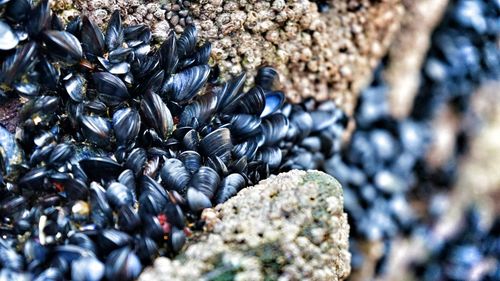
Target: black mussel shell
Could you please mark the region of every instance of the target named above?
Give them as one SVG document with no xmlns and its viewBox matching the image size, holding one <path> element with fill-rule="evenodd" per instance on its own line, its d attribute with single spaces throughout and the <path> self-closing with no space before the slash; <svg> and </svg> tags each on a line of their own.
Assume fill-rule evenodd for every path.
<svg viewBox="0 0 500 281">
<path fill-rule="evenodd" d="M 106 31 L 105 41 L 106 45 L 108 51 L 112 51 L 122 46 L 123 41 L 124 37 L 123 33 L 123 29 L 119 10 L 115 10 L 112 15 L 108 24 Z"/>
<path fill-rule="evenodd" d="M 67 63 L 73 64 L 78 62 L 82 59 L 83 53 L 81 45 L 79 40 L 75 36 L 68 32 L 64 31 L 48 30 L 43 33 L 43 37 L 49 53 L 51 56 L 59 59 Z"/>
<path fill-rule="evenodd" d="M 100 280 L 104 277 L 105 269 L 105 265 L 98 259 L 94 257 L 83 257 L 74 261 L 71 265 L 71 279 L 74 281 L 95 281 Z"/>
<path fill-rule="evenodd" d="M 177 47 L 178 55 L 182 58 L 186 57 L 191 54 L 192 54 L 196 47 L 197 37 L 197 30 L 195 26 L 194 25 L 191 25 L 187 26 L 177 42 Z"/>
<path fill-rule="evenodd" d="M 246 73 L 243 72 L 229 81 L 225 82 L 221 89 L 217 92 L 218 98 L 218 103 L 217 107 L 220 112 L 225 110 L 229 112 L 229 110 L 234 108 L 238 104 L 238 100 L 242 98 L 241 92 L 243 88 L 246 78 Z"/>
<path fill-rule="evenodd" d="M 235 111 L 248 114 L 261 115 L 264 109 L 265 105 L 265 91 L 260 86 L 256 86 L 251 89 L 239 99 L 237 103 L 232 104 L 227 107 L 221 109 L 221 111 L 229 113 Z"/>
<path fill-rule="evenodd" d="M 47 0 L 41 0 L 33 9 L 30 14 L 30 18 L 28 22 L 28 31 L 31 36 L 36 37 L 43 30 L 49 26 L 51 17 L 49 1 Z"/>
<path fill-rule="evenodd" d="M 192 174 L 196 173 L 201 166 L 201 162 L 202 160 L 200 155 L 198 152 L 194 151 L 187 150 L 180 153 L 178 157 L 183 163 L 187 171 L 189 171 L 191 175 Z"/>
<path fill-rule="evenodd" d="M 171 32 L 166 40 L 162 44 L 159 50 L 159 54 L 162 68 L 165 72 L 168 75 L 172 74 L 176 69 L 179 60 L 177 51 L 176 40 L 175 32 Z"/>
<path fill-rule="evenodd" d="M 11 84 L 15 80 L 26 73 L 28 69 L 32 68 L 36 62 L 35 58 L 38 52 L 36 43 L 32 41 L 28 43 L 23 45 L 16 48 L 16 52 L 12 54 L 5 59 L 2 64 L 1 69 L 2 76 L 0 76 L 0 80 L 7 84 Z"/>
<path fill-rule="evenodd" d="M 94 22 L 93 22 L 86 16 L 82 16 L 81 34 L 81 38 L 82 48 L 84 52 L 88 58 L 94 58 L 99 56 L 103 56 L 104 52 L 105 43 L 104 42 L 104 37 L 101 31 Z"/>
<path fill-rule="evenodd" d="M 122 184 L 117 182 L 112 182 L 108 187 L 106 191 L 106 195 L 109 203 L 114 207 L 118 209 L 123 206 L 130 206 L 134 204 L 134 197 L 132 193 L 135 192 L 126 186 Z"/>
<path fill-rule="evenodd" d="M 201 65 L 199 66 L 195 66 L 182 71 L 174 75 L 167 79 L 162 88 L 162 93 L 165 93 L 172 100 L 178 102 L 187 102 L 194 98 L 197 94 L 200 89 L 204 86 L 207 80 L 210 73 L 210 67 L 207 65 Z"/>
<path fill-rule="evenodd" d="M 267 66 L 259 69 L 257 75 L 255 79 L 256 84 L 267 90 L 271 90 L 275 87 L 272 86 L 279 80 L 279 75 L 277 71 L 272 67 Z"/>
<path fill-rule="evenodd" d="M 71 74 L 73 73 L 69 74 L 65 77 L 63 79 L 64 86 L 66 91 L 71 99 L 76 102 L 82 102 L 84 97 L 86 86 L 86 81 L 84 77 L 82 75 L 78 74 Z"/>
<path fill-rule="evenodd" d="M 99 99 L 108 105 L 115 106 L 125 101 L 130 97 L 127 89 L 123 81 L 114 75 L 110 73 L 106 72 L 99 72 L 93 74 L 93 78 L 96 89 L 99 95 Z"/>
<path fill-rule="evenodd" d="M 31 8 L 30 2 L 26 0 L 12 0 L 6 5 L 4 15 L 7 20 L 14 22 L 21 22 L 25 20 L 29 15 Z"/>
<path fill-rule="evenodd" d="M 124 247 L 113 251 L 108 257 L 106 261 L 105 271 L 105 275 L 108 280 L 112 280 L 131 281 L 136 279 L 139 275 L 142 269 L 141 263 L 139 259 L 132 250 L 128 247 Z"/>
<path fill-rule="evenodd" d="M 139 113 L 134 109 L 128 108 L 124 108 L 126 109 L 121 109 L 115 112 L 113 116 L 113 127 L 117 144 L 120 145 L 128 145 L 134 143 L 139 133 L 141 125 L 141 121 Z"/>
<path fill-rule="evenodd" d="M 241 174 L 233 173 L 224 178 L 219 187 L 215 197 L 215 204 L 219 204 L 224 202 L 226 201 L 233 196 L 240 190 L 245 186 L 246 182 L 244 178 L 240 175 Z"/>
<path fill-rule="evenodd" d="M 262 132 L 265 138 L 264 144 L 267 146 L 271 146 L 276 144 L 285 138 L 287 134 L 289 125 L 289 121 L 282 113 L 278 113 L 269 116 L 262 120 L 261 126 Z"/>
<path fill-rule="evenodd" d="M 156 94 L 152 92 L 148 92 L 144 97 L 141 102 L 141 111 L 145 118 L 145 120 L 150 126 L 154 128 L 157 133 L 165 140 L 169 137 L 173 130 L 173 119 L 171 114 L 169 110 L 165 104 L 160 97 Z"/>
<path fill-rule="evenodd" d="M 182 161 L 178 159 L 172 158 L 166 160 L 160 173 L 164 186 L 169 190 L 175 190 L 181 194 L 185 194 L 186 190 L 185 189 L 190 179 L 190 174 L 185 167 Z"/>
<path fill-rule="evenodd" d="M 19 41 L 18 37 L 16 35 L 9 25 L 6 23 L 2 21 L 0 21 L 0 50 L 7 51 L 5 50 L 10 50 L 14 48 L 18 45 Z"/>
<path fill-rule="evenodd" d="M 199 124 L 205 124 L 212 118 L 215 111 L 217 107 L 217 97 L 214 93 L 211 92 L 199 97 L 192 103 L 186 106 L 183 111 L 180 117 L 180 126 L 190 126 L 195 118 Z"/>
<path fill-rule="evenodd" d="M 270 91 L 272 92 L 267 92 L 265 98 L 265 106 L 263 112 L 261 113 L 261 117 L 263 118 L 275 112 L 280 108 L 281 108 L 284 102 L 285 98 L 285 96 L 283 92 L 279 91 Z"/>
<path fill-rule="evenodd" d="M 218 174 L 215 170 L 211 168 L 206 166 L 201 166 L 198 172 L 193 175 L 188 185 L 195 188 L 202 193 L 209 199 L 212 199 L 220 182 L 220 178 Z"/>
<path fill-rule="evenodd" d="M 81 128 L 83 134 L 88 141 L 96 145 L 101 146 L 106 146 L 110 143 L 111 133 L 111 126 L 110 122 L 106 119 L 98 116 L 82 116 L 80 120 Z"/>
<path fill-rule="evenodd" d="M 113 179 L 119 176 L 119 175 L 123 169 L 121 165 L 120 165 L 115 161 L 110 158 L 106 157 L 92 157 L 80 160 L 79 164 L 87 176 L 92 180 L 100 181 L 102 179 Z"/>
<path fill-rule="evenodd" d="M 55 90 L 58 84 L 60 75 L 60 72 L 57 66 L 53 64 L 44 56 L 40 56 L 39 58 L 39 62 L 36 66 L 36 70 L 41 73 L 40 74 L 40 79 L 41 84 L 48 88 L 48 89 Z"/>
<path fill-rule="evenodd" d="M 213 157 L 217 156 L 221 158 L 225 163 L 230 160 L 231 152 L 233 145 L 231 139 L 231 134 L 229 129 L 225 128 L 219 128 L 204 137 L 200 142 L 200 146 L 203 152 L 206 156 Z"/>
<path fill-rule="evenodd" d="M 90 183 L 90 198 L 91 216 L 92 220 L 97 226 L 104 227 L 112 222 L 112 216 L 113 216 L 111 207 L 107 201 L 106 192 L 104 188 L 95 182 Z"/>
<path fill-rule="evenodd" d="M 130 153 L 125 164 L 125 167 L 133 171 L 136 177 L 140 175 L 142 171 L 147 160 L 147 153 L 143 148 L 139 147 L 138 147 L 134 149 L 130 152 Z"/>
</svg>

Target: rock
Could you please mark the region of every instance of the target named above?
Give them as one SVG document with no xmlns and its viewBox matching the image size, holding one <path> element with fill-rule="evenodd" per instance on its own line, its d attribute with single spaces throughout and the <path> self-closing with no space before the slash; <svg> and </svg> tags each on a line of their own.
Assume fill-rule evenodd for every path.
<svg viewBox="0 0 500 281">
<path fill-rule="evenodd" d="M 74 0 L 81 11 L 88 14 L 100 25 L 105 25 L 114 9 L 120 9 L 125 23 L 130 24 L 146 23 L 152 26 L 154 36 L 162 41 L 170 28 L 179 33 L 188 22 L 192 22 L 198 27 L 201 40 L 212 42 L 212 63 L 219 65 L 224 78 L 248 70 L 249 77 L 253 77 L 257 68 L 263 65 L 272 65 L 278 69 L 284 90 L 292 101 L 297 102 L 306 97 L 315 96 L 318 100 L 335 99 L 349 114 L 353 111 L 358 92 L 369 82 L 373 68 L 385 54 L 393 36 L 398 29 L 404 14 L 403 0 L 393 0 L 371 1 L 364 0 L 342 1 L 331 0 L 323 1 L 329 5 L 328 11 L 320 13 L 315 2 L 304 0 L 274 0 L 260 1 L 230 0 L 168 1 L 166 5 L 162 5 L 143 0 L 126 1 L 94 0 L 88 1 Z M 253 83 L 250 78 L 246 83 Z"/>
<path fill-rule="evenodd" d="M 206 209 L 202 216 L 206 222 L 205 231 L 189 241 L 185 251 L 173 260 L 163 257 L 156 260 L 153 267 L 147 268 L 138 280 L 343 280 L 350 274 L 350 254 L 348 250 L 348 238 L 349 228 L 346 215 L 343 211 L 343 198 L 341 186 L 336 180 L 324 173 L 315 171 L 293 171 L 271 177 L 255 186 L 244 189 L 236 196 L 226 202 L 212 209 Z"/>
<path fill-rule="evenodd" d="M 390 108 L 393 115 L 399 118 L 406 118 L 410 112 L 413 105 L 413 101 L 417 93 L 420 82 L 420 71 L 431 43 L 431 35 L 435 28 L 442 18 L 447 6 L 449 0 L 422 0 L 420 1 L 403 1 L 407 12 L 401 24 L 401 29 L 397 33 L 388 53 L 388 65 L 385 71 L 385 76 L 389 86 L 389 98 L 391 104 Z"/>
</svg>

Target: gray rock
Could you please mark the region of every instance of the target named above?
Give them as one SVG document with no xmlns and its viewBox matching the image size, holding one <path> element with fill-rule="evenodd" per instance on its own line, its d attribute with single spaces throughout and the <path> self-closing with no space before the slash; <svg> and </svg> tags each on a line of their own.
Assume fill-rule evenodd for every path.
<svg viewBox="0 0 500 281">
<path fill-rule="evenodd" d="M 187 244 L 185 251 L 173 260 L 163 257 L 156 260 L 153 266 L 144 271 L 138 280 L 343 280 L 350 274 L 350 254 L 348 250 L 348 240 L 349 228 L 346 215 L 343 211 L 343 198 L 341 186 L 336 180 L 326 174 L 315 171 L 294 171 L 273 176 L 257 185 L 243 190 L 236 196 L 226 202 L 211 209 L 207 209 L 201 214 L 206 223 L 205 231 L 192 238 Z"/>
</svg>

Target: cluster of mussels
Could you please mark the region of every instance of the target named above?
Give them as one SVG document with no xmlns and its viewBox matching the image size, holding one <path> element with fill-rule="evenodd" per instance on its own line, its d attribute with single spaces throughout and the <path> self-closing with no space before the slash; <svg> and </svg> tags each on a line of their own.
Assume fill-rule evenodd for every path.
<svg viewBox="0 0 500 281">
<path fill-rule="evenodd" d="M 466 116 L 470 110 L 471 99 L 476 89 L 481 85 L 491 80 L 500 80 L 500 51 L 498 45 L 500 30 L 498 19 L 500 15 L 500 5 L 498 1 L 490 0 L 455 0 L 450 2 L 442 22 L 434 32 L 431 47 L 427 55 L 426 61 L 421 73 L 422 81 L 412 114 L 414 118 L 422 121 L 431 119 L 446 104 L 451 105 L 459 116 Z M 467 140 L 470 128 L 462 127 L 455 141 L 457 150 L 455 155 L 447 164 L 437 168 L 432 168 L 424 163 L 419 164 L 417 171 L 419 179 L 427 179 L 419 183 L 419 188 L 427 193 L 430 189 L 436 192 L 440 192 L 452 186 L 457 174 L 456 164 L 458 159 L 467 150 Z"/>
<path fill-rule="evenodd" d="M 344 194 L 344 202 L 351 228 L 350 250 L 352 254 L 352 263 L 353 269 L 359 269 L 365 261 L 361 246 L 361 242 L 382 242 L 385 254 L 389 252 L 392 240 L 396 237 L 410 232 L 418 218 L 414 213 L 409 202 L 409 194 L 416 182 L 415 173 L 415 167 L 417 163 L 425 154 L 432 136 L 429 128 L 425 123 L 416 121 L 412 119 L 398 120 L 390 115 L 386 94 L 387 90 L 378 74 L 376 78 L 370 87 L 364 90 L 360 98 L 355 114 L 357 127 L 352 136 L 350 143 L 345 146 L 341 154 L 336 154 L 325 162 L 324 170 L 338 179 L 342 183 Z M 376 274 L 382 273 L 384 269 L 386 254 L 379 260 Z"/>
<path fill-rule="evenodd" d="M 429 119 L 446 103 L 452 103 L 458 112 L 466 112 L 470 104 L 469 100 L 475 89 L 481 84 L 489 80 L 500 80 L 500 55 L 498 44 L 498 39 L 500 32 L 500 25 L 498 21 L 500 14 L 500 5 L 498 1 L 492 0 L 452 0 L 447 9 L 442 22 L 433 33 L 431 47 L 427 55 L 426 62 L 422 71 L 422 81 L 420 89 L 412 115 L 420 119 Z"/>
<path fill-rule="evenodd" d="M 198 219 L 201 210 L 225 201 L 243 188 L 280 171 L 319 167 L 340 148 L 340 136 L 347 123 L 346 115 L 331 102 L 319 104 L 311 100 L 297 105 L 286 103 L 283 92 L 274 90 L 279 83 L 276 71 L 269 67 L 260 68 L 253 87 L 244 93 L 245 73 L 227 82 L 218 81 L 216 68 L 209 67 L 210 42 L 198 47 L 196 29 L 189 25 L 179 37 L 172 32 L 158 48 L 153 45 L 149 28 L 143 25 L 123 26 L 118 12 L 114 12 L 104 33 L 86 16 L 73 18 L 64 28 L 56 14 L 51 14 L 48 1 L 43 0 L 33 7 L 25 0 L 0 1 L 1 90 L 4 99 L 21 97 L 24 102 L 15 136 L 0 126 L 1 181 L 0 190 L 0 279 L 73 280 L 131 280 L 138 276 L 143 267 L 159 255 L 171 256 L 181 250 L 188 234 L 202 226 Z"/>
<path fill-rule="evenodd" d="M 423 260 L 413 263 L 413 272 L 418 280 L 500 280 L 500 216 L 496 217 L 493 222 L 489 222 L 482 216 L 478 207 L 472 207 L 468 211 L 460 228 L 444 241 L 431 231 L 426 234 L 428 239 L 433 242 L 429 248 L 430 255 Z"/>
<path fill-rule="evenodd" d="M 442 200 L 441 192 L 452 187 L 456 181 L 458 160 L 467 150 L 467 144 L 470 134 L 464 126 L 456 137 L 454 154 L 442 166 L 436 167 L 429 165 L 426 155 L 431 140 L 436 136 L 429 125 L 438 112 L 446 105 L 451 105 L 456 111 L 459 120 L 464 120 L 470 112 L 469 104 L 474 92 L 480 85 L 490 80 L 500 80 L 500 52 L 497 45 L 500 28 L 498 21 L 500 14 L 500 6 L 497 1 L 472 0 L 456 0 L 450 2 L 443 21 L 434 32 L 431 46 L 423 68 L 421 86 L 410 117 L 403 120 L 397 120 L 390 116 L 385 96 L 387 92 L 385 83 L 377 73 L 371 86 L 362 93 L 355 116 L 357 127 L 350 143 L 341 154 L 326 162 L 325 170 L 336 177 L 343 183 L 346 209 L 349 215 L 351 230 L 352 267 L 359 270 L 365 260 L 363 252 L 363 242 L 370 241 L 382 242 L 383 253 L 377 264 L 375 275 L 383 274 L 394 237 L 410 234 L 419 234 L 442 211 L 432 207 L 436 201 Z M 424 213 L 415 211 L 409 202 L 417 199 L 430 207 Z M 440 263 L 434 266 L 444 265 Z"/>
</svg>

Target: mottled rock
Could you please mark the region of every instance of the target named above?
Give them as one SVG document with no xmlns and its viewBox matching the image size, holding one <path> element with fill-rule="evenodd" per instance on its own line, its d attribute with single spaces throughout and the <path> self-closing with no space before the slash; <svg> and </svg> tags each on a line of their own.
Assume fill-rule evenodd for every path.
<svg viewBox="0 0 500 281">
<path fill-rule="evenodd" d="M 125 24 L 147 23 L 151 25 L 155 37 L 163 40 L 170 28 L 180 32 L 185 24 L 192 21 L 199 29 L 201 41 L 209 41 L 213 43 L 212 62 L 220 65 L 223 76 L 240 73 L 245 70 L 249 72 L 249 77 L 253 77 L 257 68 L 263 65 L 272 65 L 279 70 L 283 87 L 291 101 L 298 102 L 303 98 L 313 96 L 320 100 L 331 98 L 352 114 L 358 92 L 370 81 L 372 71 L 386 51 L 395 32 L 399 29 L 399 25 L 404 13 L 404 7 L 401 0 L 378 0 L 324 1 L 330 6 L 327 11 L 320 13 L 316 4 L 306 0 L 271 0 L 261 1 L 231 0 L 167 1 L 158 3 L 141 0 L 128 1 L 106 0 L 75 0 L 80 9 L 89 14 L 101 26 L 106 24 L 113 9 L 121 9 Z M 252 83 L 251 78 L 246 83 Z"/>
<path fill-rule="evenodd" d="M 343 198 L 341 186 L 335 179 L 323 173 L 315 171 L 294 171 L 271 177 L 255 186 L 247 188 L 225 203 L 214 208 L 205 210 L 202 216 L 206 222 L 205 232 L 197 235 L 188 244 L 184 252 L 174 259 L 160 258 L 140 276 L 140 280 L 344 280 L 350 273 L 350 254 L 348 250 L 348 238 L 349 228 L 346 215 L 343 211 Z"/>
<path fill-rule="evenodd" d="M 390 107 L 393 115 L 400 118 L 405 118 L 410 112 L 413 105 L 413 101 L 417 93 L 420 82 L 420 72 L 431 42 L 431 34 L 442 18 L 447 6 L 449 0 L 426 0 L 416 1 L 408 0 L 403 2 L 407 11 L 401 25 L 401 29 L 396 35 L 394 41 L 391 45 L 388 54 L 388 65 L 385 71 L 385 77 L 389 87 L 389 95 Z"/>
</svg>

